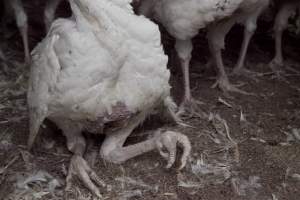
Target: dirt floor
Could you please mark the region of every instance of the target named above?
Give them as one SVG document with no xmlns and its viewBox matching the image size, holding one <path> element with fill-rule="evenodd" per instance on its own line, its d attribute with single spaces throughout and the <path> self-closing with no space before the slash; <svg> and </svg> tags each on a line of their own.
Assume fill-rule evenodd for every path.
<svg viewBox="0 0 300 200">
<path fill-rule="evenodd" d="M 247 67 L 253 71 L 262 72 L 255 80 L 243 77 L 230 76 L 230 80 L 237 84 L 245 84 L 241 89 L 256 94 L 249 96 L 231 93 L 225 96 L 220 90 L 210 88 L 214 82 L 214 73 L 205 71 L 203 67 L 208 58 L 206 38 L 201 33 L 194 41 L 195 47 L 191 69 L 193 96 L 204 103 L 200 107 L 209 115 L 205 118 L 189 118 L 184 121 L 192 127 L 183 127 L 164 123 L 154 117 L 145 122 L 128 140 L 128 145 L 143 140 L 156 128 L 164 126 L 171 130 L 180 131 L 188 136 L 192 144 L 192 153 L 191 158 L 185 169 L 178 172 L 175 167 L 169 170 L 165 169 L 166 161 L 156 152 L 151 152 L 128 161 L 121 165 L 106 163 L 97 155 L 104 136 L 87 136 L 92 142 L 88 149 L 87 160 L 106 184 L 106 187 L 100 187 L 104 199 L 128 200 L 136 199 L 225 200 L 298 200 L 300 195 L 300 74 L 288 70 L 282 79 L 277 79 L 267 66 L 273 55 L 273 39 L 267 31 L 271 25 L 262 24 L 251 44 L 247 60 Z M 19 35 L 16 31 L 5 38 L 1 38 L 1 47 L 10 61 L 7 73 L 0 67 L 0 199 L 6 200 L 37 199 L 49 200 L 60 199 L 78 199 L 82 200 L 95 199 L 78 180 L 74 180 L 73 192 L 64 193 L 65 179 L 71 155 L 66 148 L 65 139 L 51 124 L 45 123 L 36 144 L 30 153 L 25 148 L 28 132 L 28 123 L 26 103 L 26 85 L 29 66 L 22 65 L 22 47 Z M 237 58 L 241 41 L 242 29 L 238 26 L 228 35 L 227 49 L 224 53 L 224 59 L 230 73 Z M 285 53 L 287 66 L 291 66 L 300 71 L 300 40 L 285 34 Z M 175 98 L 178 102 L 182 94 L 181 75 L 176 59 L 173 63 L 173 76 L 171 81 Z M 30 30 L 31 47 L 33 47 L 43 34 Z M 168 39 L 166 43 L 167 54 L 171 53 L 173 41 Z M 43 26 L 32 23 L 32 29 Z"/>
</svg>

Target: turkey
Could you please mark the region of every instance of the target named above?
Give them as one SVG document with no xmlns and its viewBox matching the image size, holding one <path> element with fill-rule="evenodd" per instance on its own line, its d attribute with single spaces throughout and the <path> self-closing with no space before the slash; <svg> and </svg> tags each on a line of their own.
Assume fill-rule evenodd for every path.
<svg viewBox="0 0 300 200">
<path fill-rule="evenodd" d="M 184 84 L 185 92 L 181 107 L 186 106 L 190 107 L 194 102 L 191 96 L 189 74 L 189 65 L 191 58 L 191 54 L 193 47 L 191 39 L 198 33 L 199 29 L 207 27 L 208 31 L 208 36 L 209 46 L 213 60 L 213 64 L 216 64 L 218 71 L 218 77 L 214 86 L 218 86 L 221 90 L 225 91 L 240 92 L 238 93 L 248 94 L 230 83 L 224 69 L 221 52 L 224 47 L 224 38 L 234 24 L 239 23 L 243 24 L 245 26 L 244 39 L 238 62 L 234 69 L 234 72 L 240 74 L 246 71 L 243 66 L 249 42 L 256 28 L 256 23 L 257 19 L 262 12 L 269 4 L 269 0 L 141 0 L 140 3 L 139 13 L 151 17 L 163 24 L 169 33 L 176 38 L 175 48 L 180 59 L 184 78 Z"/>
<path fill-rule="evenodd" d="M 24 48 L 25 62 L 25 63 L 29 64 L 30 62 L 30 55 L 28 37 L 28 18 L 23 6 L 22 1 L 23 0 L 4 0 L 4 6 L 6 14 L 13 12 L 16 20 L 16 23 L 20 31 L 22 38 Z M 48 31 L 54 18 L 56 9 L 62 0 L 48 0 L 46 4 L 46 5 L 44 13 L 44 19 L 46 30 L 47 31 Z"/>
<path fill-rule="evenodd" d="M 275 37 L 275 56 L 270 64 L 270 66 L 275 73 L 280 72 L 275 68 L 279 67 L 282 67 L 284 63 L 283 64 L 282 44 L 282 36 L 284 31 L 287 27 L 289 18 L 294 14 L 298 8 L 300 12 L 300 2 L 297 0 L 287 0 L 289 1 L 279 2 L 275 2 L 277 6 L 278 4 L 280 8 L 276 16 L 275 21 L 274 27 Z"/>
<path fill-rule="evenodd" d="M 145 18 L 134 14 L 129 0 L 69 0 L 73 16 L 69 19 L 59 19 L 54 21 L 46 37 L 32 52 L 33 56 L 27 97 L 28 101 L 30 122 L 30 131 L 27 148 L 31 148 L 37 135 L 42 122 L 47 118 L 55 123 L 62 131 L 67 140 L 67 147 L 73 153 L 68 174 L 66 188 L 70 188 L 70 179 L 75 173 L 95 195 L 100 196 L 100 192 L 96 184 L 101 184 L 100 179 L 83 158 L 87 142 L 81 133 L 83 129 L 96 134 L 102 134 L 104 125 L 114 128 L 105 131 L 106 137 L 100 149 L 100 155 L 104 160 L 114 163 L 121 163 L 129 159 L 157 148 L 162 156 L 168 160 L 167 167 L 171 167 L 175 160 L 177 143 L 183 148 L 180 168 L 184 167 L 191 150 L 191 146 L 187 137 L 181 133 L 169 131 L 164 132 L 160 131 L 153 137 L 143 142 L 127 146 L 123 146 L 127 138 L 137 126 L 143 122 L 146 117 L 161 110 L 175 118 L 174 109 L 176 107 L 170 97 L 169 72 L 166 66 L 168 58 L 163 54 L 158 27 L 153 23 Z M 167 149 L 168 153 L 161 150 Z"/>
<path fill-rule="evenodd" d="M 27 17 L 26 13 L 22 4 L 22 0 L 4 0 L 4 3 L 5 13 L 8 14 L 12 12 L 13 12 L 16 20 L 17 27 L 18 27 L 21 34 L 24 48 L 25 62 L 28 63 L 30 62 L 30 56 L 28 40 L 28 28 Z"/>
</svg>

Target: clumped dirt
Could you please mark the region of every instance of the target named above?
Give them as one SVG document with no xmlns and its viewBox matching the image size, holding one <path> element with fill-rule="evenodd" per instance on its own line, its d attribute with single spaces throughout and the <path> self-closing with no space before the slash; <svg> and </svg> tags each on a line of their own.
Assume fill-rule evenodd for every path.
<svg viewBox="0 0 300 200">
<path fill-rule="evenodd" d="M 288 71 L 283 79 L 277 79 L 267 66 L 273 55 L 273 40 L 268 31 L 272 23 L 261 22 L 260 27 L 251 44 L 247 58 L 247 67 L 251 70 L 264 73 L 256 81 L 248 78 L 231 76 L 232 83 L 244 83 L 243 90 L 254 93 L 254 97 L 236 94 L 224 95 L 220 90 L 210 88 L 214 81 L 214 73 L 208 72 L 203 67 L 209 56 L 207 52 L 207 44 L 204 34 L 200 33 L 194 40 L 195 49 L 193 55 L 191 70 L 193 96 L 204 103 L 200 107 L 208 114 L 207 118 L 189 118 L 184 121 L 192 127 L 183 127 L 164 123 L 156 117 L 151 118 L 128 139 L 128 145 L 143 140 L 155 129 L 161 126 L 187 134 L 192 144 L 192 156 L 186 168 L 180 172 L 173 168 L 169 171 L 163 167 L 167 164 L 157 152 L 151 152 L 135 158 L 121 165 L 105 163 L 97 153 L 105 136 L 86 135 L 91 144 L 86 152 L 87 159 L 107 186 L 101 188 L 104 199 L 162 199 L 241 200 L 298 200 L 300 196 L 300 137 L 300 74 Z M 65 139 L 51 123 L 45 123 L 35 146 L 31 152 L 27 151 L 25 146 L 28 134 L 28 122 L 26 104 L 26 84 L 29 67 L 22 64 L 22 47 L 19 35 L 16 30 L 7 38 L 1 38 L 1 46 L 10 61 L 8 72 L 0 70 L 0 199 L 42 199 L 46 200 L 59 199 L 95 199 L 78 180 L 74 180 L 73 192 L 64 193 L 65 178 L 71 155 L 66 148 Z M 230 33 L 227 40 L 227 49 L 224 53 L 225 64 L 230 72 L 237 58 L 242 38 L 242 28 L 237 26 Z M 288 65 L 300 70 L 300 44 L 298 39 L 286 34 L 284 50 Z M 173 87 L 172 93 L 178 103 L 182 94 L 181 74 L 177 59 L 171 61 L 173 74 L 171 82 Z M 31 19 L 30 39 L 32 48 L 43 35 L 41 21 Z M 164 34 L 165 51 L 171 56 L 174 41 Z"/>
</svg>

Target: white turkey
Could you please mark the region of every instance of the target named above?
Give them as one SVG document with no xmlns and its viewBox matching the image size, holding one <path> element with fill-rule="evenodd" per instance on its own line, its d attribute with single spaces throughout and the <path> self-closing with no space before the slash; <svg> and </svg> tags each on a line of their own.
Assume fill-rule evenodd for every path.
<svg viewBox="0 0 300 200">
<path fill-rule="evenodd" d="M 288 21 L 291 16 L 295 13 L 297 9 L 300 11 L 300 4 L 299 0 L 286 0 L 288 1 L 279 2 L 275 1 L 275 2 L 278 6 L 278 3 L 280 8 L 276 16 L 275 21 L 274 27 L 275 37 L 275 56 L 270 64 L 271 68 L 277 73 L 278 72 L 276 68 L 278 67 L 282 67 L 284 63 L 283 63 L 282 42 L 282 38 L 284 30 L 288 27 Z"/>
<path fill-rule="evenodd" d="M 243 24 L 245 26 L 244 39 L 238 62 L 234 70 L 235 73 L 240 73 L 245 72 L 244 67 L 244 62 L 249 42 L 256 28 L 256 22 L 258 17 L 261 13 L 269 4 L 269 0 L 140 0 L 141 5 L 140 6 L 139 13 L 152 17 L 163 24 L 167 30 L 176 40 L 175 47 L 181 62 L 182 69 L 184 76 L 184 84 L 185 92 L 183 101 L 181 107 L 185 105 L 189 106 L 193 104 L 190 87 L 189 72 L 189 65 L 191 58 L 191 54 L 193 47 L 191 39 L 198 33 L 199 29 L 207 27 L 208 31 L 208 36 L 209 46 L 214 62 L 218 69 L 218 77 L 215 86 L 219 86 L 220 90 L 227 91 L 239 92 L 247 95 L 247 93 L 239 89 L 230 83 L 224 69 L 221 52 L 224 47 L 224 38 L 234 24 L 239 23 Z"/>
<path fill-rule="evenodd" d="M 86 142 L 81 132 L 87 130 L 96 134 L 101 134 L 104 126 L 109 123 L 115 125 L 115 130 L 105 132 L 106 136 L 100 150 L 101 157 L 108 162 L 119 163 L 157 148 L 168 161 L 169 168 L 175 161 L 177 143 L 184 147 L 181 169 L 185 164 L 191 148 L 188 138 L 180 133 L 167 131 L 143 142 L 128 146 L 124 146 L 125 141 L 135 128 L 143 122 L 145 118 L 162 107 L 174 116 L 173 110 L 174 105 L 170 97 L 169 72 L 166 67 L 167 59 L 162 50 L 159 31 L 157 26 L 146 18 L 134 15 L 129 0 L 69 0 L 73 14 L 70 19 L 59 19 L 54 21 L 46 38 L 34 49 L 30 77 L 28 93 L 28 99 L 30 122 L 30 133 L 27 147 L 31 148 L 41 125 L 45 118 L 51 119 L 61 130 L 66 137 L 68 149 L 73 153 L 67 179 L 67 188 L 69 187 L 70 177 L 75 173 L 95 195 L 100 196 L 99 188 L 92 182 L 101 183 L 95 172 L 91 169 L 83 158 L 86 146 Z M 163 147 L 167 149 L 168 153 L 162 152 Z"/>
</svg>

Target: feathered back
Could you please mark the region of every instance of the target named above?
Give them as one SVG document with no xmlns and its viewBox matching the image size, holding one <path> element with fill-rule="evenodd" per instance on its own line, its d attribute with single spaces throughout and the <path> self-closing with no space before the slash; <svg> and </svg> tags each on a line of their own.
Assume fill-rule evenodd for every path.
<svg viewBox="0 0 300 200">
<path fill-rule="evenodd" d="M 118 75 L 114 89 L 116 90 L 111 98 L 107 97 L 109 104 L 112 99 L 124 102 L 130 109 L 137 110 L 141 106 L 149 106 L 149 102 L 151 102 L 162 95 L 159 91 L 169 91 L 169 88 L 161 88 L 166 86 L 169 79 L 169 72 L 166 68 L 167 58 L 164 54 L 161 45 L 160 33 L 157 26 L 149 20 L 143 17 L 139 17 L 134 14 L 129 0 L 98 0 L 94 1 L 86 0 L 72 0 L 71 5 L 77 24 L 78 30 L 85 29 L 91 30 L 100 46 L 104 47 L 109 53 L 114 61 L 115 68 L 119 70 Z M 114 67 L 112 66 L 105 66 L 105 69 Z"/>
<path fill-rule="evenodd" d="M 144 0 L 141 4 L 155 4 L 153 7 L 155 14 L 155 18 L 163 24 L 167 29 L 169 33 L 173 34 L 176 38 L 184 40 L 192 37 L 196 35 L 200 29 L 205 27 L 211 23 L 227 17 L 231 15 L 239 8 L 240 8 L 242 3 L 251 3 L 260 1 L 261 0 Z M 153 3 L 148 3 L 150 1 Z"/>
<path fill-rule="evenodd" d="M 170 87 L 168 83 L 170 74 L 166 67 L 167 59 L 162 50 L 159 31 L 157 26 L 145 18 L 134 15 L 128 0 L 70 0 L 73 16 L 71 20 L 61 19 L 54 22 L 46 38 L 33 50 L 33 62 L 30 81 L 30 88 L 28 94 L 28 102 L 32 119 L 39 115 L 44 117 L 61 117 L 79 121 L 79 120 L 94 119 L 112 111 L 112 107 L 119 103 L 124 104 L 131 113 L 149 109 L 161 102 L 169 95 Z M 41 124 L 31 126 L 36 127 Z"/>
</svg>

